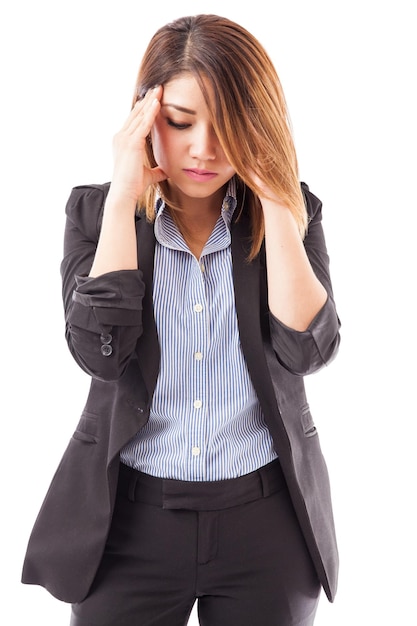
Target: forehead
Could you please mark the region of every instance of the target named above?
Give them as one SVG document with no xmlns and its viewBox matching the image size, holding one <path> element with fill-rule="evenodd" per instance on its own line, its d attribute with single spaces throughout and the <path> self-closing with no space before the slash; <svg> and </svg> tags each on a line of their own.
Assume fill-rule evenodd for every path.
<svg viewBox="0 0 417 626">
<path fill-rule="evenodd" d="M 206 102 L 200 86 L 196 78 L 190 73 L 183 73 L 176 76 L 163 85 L 164 89 L 162 99 L 162 105 L 175 104 L 194 109 L 207 108 Z M 208 83 L 205 83 L 206 88 L 210 91 L 210 87 Z"/>
</svg>

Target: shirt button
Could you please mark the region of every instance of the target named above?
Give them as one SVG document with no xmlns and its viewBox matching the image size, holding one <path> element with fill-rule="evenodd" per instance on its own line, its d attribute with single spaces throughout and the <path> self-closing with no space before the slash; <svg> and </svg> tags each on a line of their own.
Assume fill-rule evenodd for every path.
<svg viewBox="0 0 417 626">
<path fill-rule="evenodd" d="M 200 352 L 195 352 L 195 358 L 197 361 L 201 361 L 203 357 L 202 353 Z"/>
<path fill-rule="evenodd" d="M 200 400 L 195 400 L 193 404 L 194 408 L 198 409 L 202 407 L 202 401 Z"/>
<path fill-rule="evenodd" d="M 110 344 L 112 341 L 112 336 L 113 335 L 104 333 L 100 335 L 100 339 L 102 344 Z"/>
<path fill-rule="evenodd" d="M 107 357 L 111 355 L 113 351 L 113 349 L 111 345 L 109 344 L 105 344 L 101 346 L 101 352 L 103 356 Z"/>
<path fill-rule="evenodd" d="M 196 446 L 195 445 L 192 449 L 192 456 L 199 456 L 200 454 L 200 448 Z"/>
<path fill-rule="evenodd" d="M 203 272 L 204 274 L 205 270 L 205 266 L 203 262 L 201 262 L 200 266 L 201 272 Z"/>
<path fill-rule="evenodd" d="M 201 304 L 198 304 L 194 305 L 194 311 L 198 313 L 202 311 L 203 310 L 203 306 Z"/>
</svg>

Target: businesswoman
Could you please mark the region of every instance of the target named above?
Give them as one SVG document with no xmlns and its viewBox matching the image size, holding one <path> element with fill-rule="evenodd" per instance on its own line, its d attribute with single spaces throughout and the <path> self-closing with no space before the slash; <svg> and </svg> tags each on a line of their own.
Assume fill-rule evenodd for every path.
<svg viewBox="0 0 417 626">
<path fill-rule="evenodd" d="M 313 624 L 321 587 L 332 602 L 336 593 L 338 560 L 328 476 L 302 379 L 331 362 L 339 346 L 339 322 L 334 303 L 322 222 L 322 204 L 298 178 L 297 161 L 283 93 L 275 68 L 260 43 L 240 25 L 216 15 L 183 17 L 160 28 L 151 40 L 141 63 L 132 110 L 114 140 L 114 170 L 111 183 L 74 187 L 68 201 L 62 271 L 67 343 L 74 358 L 91 378 L 91 388 L 78 425 L 60 463 L 31 534 L 23 570 L 23 582 L 42 585 L 56 597 L 72 604 L 71 626 L 185 626 L 195 601 L 202 626 L 281 626 Z"/>
</svg>

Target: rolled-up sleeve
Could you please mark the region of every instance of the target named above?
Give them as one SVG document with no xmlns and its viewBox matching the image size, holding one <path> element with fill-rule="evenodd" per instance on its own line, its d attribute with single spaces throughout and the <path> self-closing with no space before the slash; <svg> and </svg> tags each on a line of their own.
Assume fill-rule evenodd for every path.
<svg viewBox="0 0 417 626">
<path fill-rule="evenodd" d="M 75 276 L 76 286 L 73 292 L 73 305 L 71 315 L 72 323 L 84 319 L 86 307 L 90 307 L 94 313 L 97 325 L 137 326 L 142 308 L 142 301 L 144 293 L 142 274 L 139 270 L 125 270 L 123 271 L 111 272 L 95 278 L 79 276 Z"/>
<path fill-rule="evenodd" d="M 287 327 L 270 313 L 270 322 L 272 345 L 280 361 L 288 370 L 297 375 L 307 375 L 315 372 L 331 362 L 337 354 L 340 341 L 340 322 L 332 299 L 328 297 L 327 301 L 306 330 L 301 332 Z"/>
</svg>

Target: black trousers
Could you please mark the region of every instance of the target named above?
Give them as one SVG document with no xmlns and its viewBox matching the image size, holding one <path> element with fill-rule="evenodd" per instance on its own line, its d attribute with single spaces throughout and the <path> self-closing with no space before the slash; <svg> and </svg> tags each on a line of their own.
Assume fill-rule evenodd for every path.
<svg viewBox="0 0 417 626">
<path fill-rule="evenodd" d="M 237 479 L 205 483 L 158 479 L 121 465 L 117 501 L 112 525 L 101 564 L 90 592 L 84 601 L 72 606 L 71 626 L 186 626 L 194 603 L 197 599 L 199 622 L 203 626 L 312 626 L 320 594 L 320 585 L 295 516 L 279 463 L 275 461 L 259 470 Z"/>
</svg>

